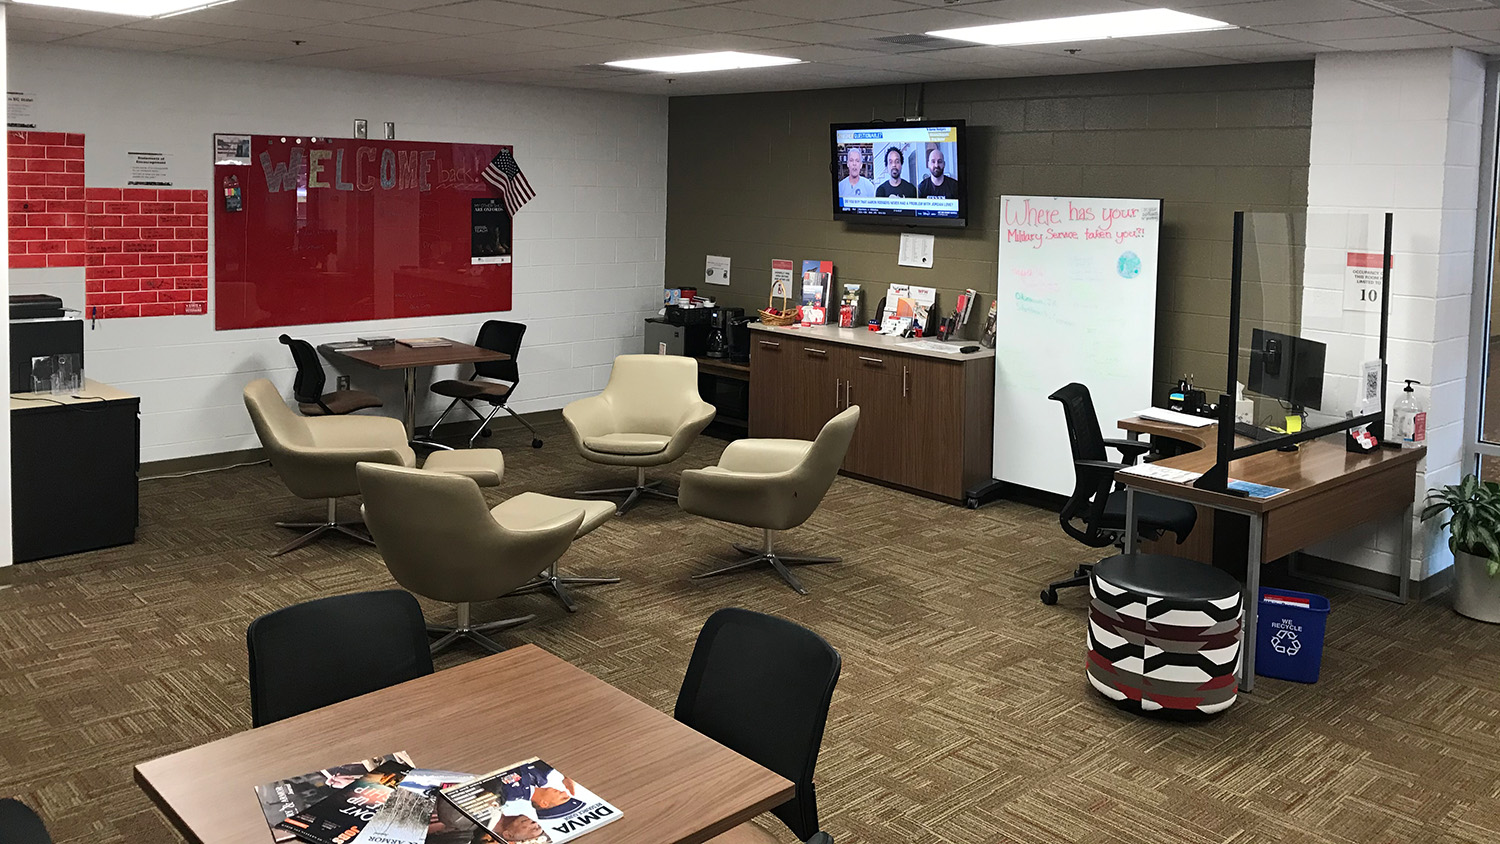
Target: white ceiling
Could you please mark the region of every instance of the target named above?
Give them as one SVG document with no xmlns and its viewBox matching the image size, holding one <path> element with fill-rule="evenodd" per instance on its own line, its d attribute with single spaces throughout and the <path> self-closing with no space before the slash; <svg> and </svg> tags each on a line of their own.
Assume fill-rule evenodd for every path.
<svg viewBox="0 0 1500 844">
<path fill-rule="evenodd" d="M 1319 52 L 1458 47 L 1500 55 L 1500 0 L 1067 0 L 529 0 L 238 0 L 227 5 L 157 21 L 12 4 L 8 7 L 10 40 L 156 52 L 329 68 L 672 95 L 780 90 L 1306 59 Z M 928 39 L 919 34 L 940 28 L 1164 6 L 1240 25 L 1238 30 L 1015 48 L 985 47 Z M 804 64 L 752 70 L 678 75 L 621 71 L 600 66 L 610 60 L 716 50 L 755 51 L 804 59 Z"/>
</svg>

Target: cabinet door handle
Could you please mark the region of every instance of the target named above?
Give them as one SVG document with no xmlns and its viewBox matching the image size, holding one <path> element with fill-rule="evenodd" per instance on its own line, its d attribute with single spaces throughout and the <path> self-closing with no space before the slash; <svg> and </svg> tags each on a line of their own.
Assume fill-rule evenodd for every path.
<svg viewBox="0 0 1500 844">
<path fill-rule="evenodd" d="M 761 346 L 775 347 L 779 347 L 779 342 L 760 340 L 759 342 Z"/>
<path fill-rule="evenodd" d="M 851 396 L 850 396 L 852 385 L 852 381 L 845 381 L 844 394 L 844 406 L 847 410 L 851 403 Z"/>
<path fill-rule="evenodd" d="M 843 385 L 842 379 L 836 379 L 835 394 L 835 409 L 838 409 L 839 405 L 840 395 Z"/>
<path fill-rule="evenodd" d="M 859 360 L 871 363 L 882 364 L 883 366 L 884 362 L 883 359 L 864 356 L 859 356 Z"/>
<path fill-rule="evenodd" d="M 903 397 L 908 397 L 908 379 L 909 369 L 907 366 L 903 366 L 903 394 L 902 392 Z"/>
<path fill-rule="evenodd" d="M 804 347 L 804 350 L 809 353 L 821 355 L 826 355 L 826 350 L 822 349 L 815 348 L 809 347 Z"/>
</svg>

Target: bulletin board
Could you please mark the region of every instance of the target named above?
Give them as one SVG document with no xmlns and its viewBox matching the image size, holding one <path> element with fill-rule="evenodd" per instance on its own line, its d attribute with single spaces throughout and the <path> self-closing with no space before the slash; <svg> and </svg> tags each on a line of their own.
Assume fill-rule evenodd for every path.
<svg viewBox="0 0 1500 844">
<path fill-rule="evenodd" d="M 500 192 L 481 176 L 506 146 L 492 145 L 221 134 L 214 139 L 215 324 L 217 330 L 510 310 L 512 291 L 511 217 Z"/>
<path fill-rule="evenodd" d="M 1074 491 L 1073 461 L 1062 407 L 1047 396 L 1072 381 L 1088 386 L 1101 428 L 1108 437 L 1116 421 L 1150 406 L 1154 363 L 1161 200 L 1002 195 L 998 261 L 996 371 L 993 478 L 1031 488 L 1066 495 Z"/>
</svg>

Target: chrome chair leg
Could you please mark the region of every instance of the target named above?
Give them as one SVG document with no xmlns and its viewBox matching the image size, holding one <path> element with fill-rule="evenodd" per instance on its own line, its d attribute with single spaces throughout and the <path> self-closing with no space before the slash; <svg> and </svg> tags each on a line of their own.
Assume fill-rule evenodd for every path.
<svg viewBox="0 0 1500 844">
<path fill-rule="evenodd" d="M 593 577 L 565 576 L 558 573 L 557 563 L 553 563 L 549 568 L 532 581 L 514 590 L 511 595 L 528 594 L 543 590 L 550 590 L 560 601 L 569 612 L 577 612 L 577 606 L 566 586 L 586 586 L 610 584 L 621 582 L 619 577 Z"/>
<path fill-rule="evenodd" d="M 824 564 L 841 562 L 841 558 L 833 557 L 781 555 L 774 550 L 773 531 L 764 528 L 762 546 L 758 549 L 736 543 L 732 547 L 749 558 L 712 570 L 693 575 L 692 579 L 701 579 L 744 570 L 765 564 L 770 566 L 789 586 L 802 595 L 809 594 L 798 578 L 791 572 L 789 566 Z"/>
<path fill-rule="evenodd" d="M 432 634 L 441 634 L 439 639 L 431 644 L 430 651 L 435 654 L 461 640 L 467 640 L 479 645 L 493 653 L 499 653 L 505 650 L 503 646 L 488 637 L 484 633 L 506 629 L 521 625 L 533 620 L 536 615 L 530 615 L 474 625 L 470 624 L 470 603 L 460 603 L 456 605 L 457 624 L 451 627 L 432 625 L 427 625 L 427 633 Z"/>
<path fill-rule="evenodd" d="M 323 522 L 277 522 L 275 526 L 293 529 L 305 529 L 312 528 L 309 532 L 292 541 L 269 556 L 279 556 L 311 543 L 329 531 L 338 532 L 370 545 L 374 545 L 373 539 L 365 532 L 356 528 L 362 527 L 363 523 L 359 521 L 339 522 L 336 513 L 337 499 L 329 498 L 327 502 L 327 516 Z"/>
<path fill-rule="evenodd" d="M 637 483 L 631 487 L 625 487 L 579 491 L 573 494 L 580 497 L 603 498 L 625 495 L 624 500 L 617 504 L 617 516 L 623 516 L 635 505 L 642 496 L 653 496 L 673 501 L 677 500 L 677 494 L 658 489 L 662 481 L 645 481 L 645 467 L 637 467 Z"/>
</svg>

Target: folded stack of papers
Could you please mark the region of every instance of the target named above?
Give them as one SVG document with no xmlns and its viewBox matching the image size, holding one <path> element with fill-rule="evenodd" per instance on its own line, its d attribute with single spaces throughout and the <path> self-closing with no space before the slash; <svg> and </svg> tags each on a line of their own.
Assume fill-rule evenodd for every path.
<svg viewBox="0 0 1500 844">
<path fill-rule="evenodd" d="M 1184 483 L 1193 481 L 1202 476 L 1200 473 L 1166 467 L 1148 463 L 1128 467 L 1119 471 L 1126 473 L 1161 480 L 1173 483 Z"/>
</svg>

